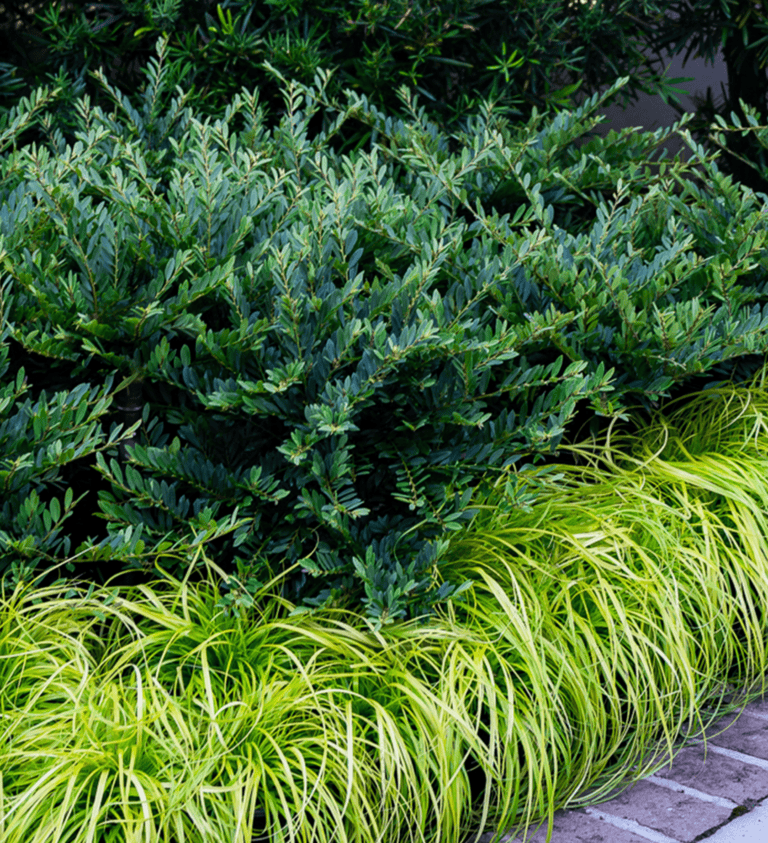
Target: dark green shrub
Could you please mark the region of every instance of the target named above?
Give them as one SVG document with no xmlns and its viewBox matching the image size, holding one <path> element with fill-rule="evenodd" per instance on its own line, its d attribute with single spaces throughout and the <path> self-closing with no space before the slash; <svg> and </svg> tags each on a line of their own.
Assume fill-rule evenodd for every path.
<svg viewBox="0 0 768 843">
<path fill-rule="evenodd" d="M 633 74 L 620 96 L 628 97 L 640 90 L 673 92 L 637 48 L 638 28 L 648 30 L 655 14 L 649 11 L 639 25 L 636 5 L 625 2 L 595 5 L 537 0 L 393 0 L 379 3 L 362 0 L 335 4 L 317 0 L 272 0 L 266 4 L 242 0 L 150 0 L 119 0 L 107 3 L 51 3 L 37 14 L 35 38 L 45 60 L 17 54 L 18 35 L 8 39 L 4 54 L 15 61 L 31 89 L 55 78 L 68 92 L 59 117 L 61 129 L 72 131 L 76 122 L 71 108 L 76 96 L 87 92 L 96 104 L 103 90 L 88 74 L 98 68 L 134 102 L 144 78 L 142 72 L 159 36 L 167 34 L 178 82 L 194 87 L 192 104 L 201 113 L 218 117 L 243 85 L 260 90 L 260 101 L 274 113 L 282 107 L 280 89 L 264 65 L 266 61 L 286 76 L 309 85 L 319 69 L 336 70 L 329 86 L 329 96 L 337 97 L 349 86 L 392 115 L 402 110 L 396 91 L 404 82 L 420 95 L 431 119 L 452 127 L 483 98 L 495 98 L 499 106 L 527 120 L 532 110 L 567 103 L 580 84 L 590 93 L 620 76 Z M 337 151 L 353 148 L 367 139 L 363 126 L 346 123 L 335 140 Z M 579 80 L 571 84 L 555 81 L 563 75 Z"/>
<path fill-rule="evenodd" d="M 138 111 L 101 77 L 115 108 L 111 114 L 82 100 L 74 146 L 54 131 L 51 144 L 8 149 L 37 113 L 45 124 L 52 95 L 40 93 L 11 113 L 0 135 L 0 241 L 2 346 L 0 565 L 15 578 L 78 553 L 77 564 L 142 572 L 156 563 L 181 574 L 203 553 L 241 583 L 224 598 L 236 604 L 270 572 L 295 565 L 291 596 L 309 606 L 337 600 L 362 603 L 377 621 L 426 612 L 461 584 L 439 581 L 445 538 L 470 518 L 469 495 L 486 477 L 495 480 L 525 459 L 537 462 L 555 451 L 579 410 L 608 417 L 633 403 L 652 404 L 692 378 L 766 349 L 764 208 L 700 155 L 698 175 L 683 161 L 648 166 L 660 141 L 672 131 L 612 133 L 577 150 L 572 142 L 595 125 L 599 98 L 545 122 L 538 113 L 516 130 L 488 104 L 465 120 L 458 154 L 402 88 L 407 121 L 385 116 L 353 92 L 326 132 L 308 138 L 307 123 L 322 105 L 332 115 L 321 73 L 311 89 L 286 84 L 286 113 L 277 129 L 266 130 L 255 93 L 242 92 L 220 120 L 201 122 L 185 104 L 185 92 L 171 98 L 162 40 Z M 333 133 L 353 118 L 371 127 L 377 142 L 368 150 L 340 156 L 327 149 Z M 242 134 L 229 128 L 238 112 L 247 126 Z M 515 505 L 530 504 L 531 492 L 521 487 Z M 502 194 L 504 211 L 489 199 Z"/>
</svg>

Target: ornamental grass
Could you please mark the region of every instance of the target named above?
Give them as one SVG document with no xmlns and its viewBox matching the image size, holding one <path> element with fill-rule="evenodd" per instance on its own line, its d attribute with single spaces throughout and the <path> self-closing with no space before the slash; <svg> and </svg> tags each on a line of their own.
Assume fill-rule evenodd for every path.
<svg viewBox="0 0 768 843">
<path fill-rule="evenodd" d="M 593 803 L 659 767 L 659 753 L 672 753 L 750 693 L 763 693 L 768 653 L 768 392 L 761 376 L 748 388 L 713 389 L 655 416 L 638 434 L 618 432 L 571 448 L 574 464 L 524 477 L 539 495 L 529 513 L 511 508 L 503 484 L 476 495 L 477 513 L 469 527 L 453 536 L 439 574 L 454 581 L 472 579 L 472 588 L 428 617 L 375 629 L 369 620 L 342 607 L 301 615 L 280 593 L 280 578 L 264 586 L 251 607 L 234 614 L 222 605 L 214 574 L 204 582 L 163 577 L 153 584 L 117 589 L 56 585 L 45 588 L 19 586 L 0 603 L 0 838 L 6 843 L 255 843 L 262 840 L 283 843 L 455 843 L 533 830 L 561 807 Z"/>
</svg>

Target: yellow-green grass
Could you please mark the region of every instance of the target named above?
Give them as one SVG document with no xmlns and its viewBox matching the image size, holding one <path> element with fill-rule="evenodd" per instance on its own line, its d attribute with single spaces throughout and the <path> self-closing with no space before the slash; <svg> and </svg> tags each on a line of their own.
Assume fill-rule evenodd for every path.
<svg viewBox="0 0 768 843">
<path fill-rule="evenodd" d="M 529 513 L 509 507 L 502 484 L 476 501 L 479 513 L 467 529 L 453 537 L 439 574 L 476 583 L 463 599 L 440 608 L 433 617 L 373 630 L 360 615 L 339 609 L 295 616 L 272 582 L 240 616 L 219 609 L 213 574 L 209 582 L 171 581 L 124 589 L 18 588 L 0 603 L 0 837 L 5 843 L 232 842 L 253 840 L 458 843 L 486 832 L 532 829 L 562 807 L 600 799 L 618 785 L 651 772 L 661 751 L 672 751 L 735 702 L 743 689 L 761 692 L 767 667 L 768 545 L 768 396 L 760 379 L 749 387 L 704 394 L 654 419 L 640 434 L 612 434 L 573 449 L 578 464 L 529 480 L 538 486 L 539 500 Z"/>
</svg>

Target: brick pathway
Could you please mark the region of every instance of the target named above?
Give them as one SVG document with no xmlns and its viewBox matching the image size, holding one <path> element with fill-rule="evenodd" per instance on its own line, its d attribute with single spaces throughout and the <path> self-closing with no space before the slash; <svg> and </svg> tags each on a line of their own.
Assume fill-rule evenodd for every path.
<svg viewBox="0 0 768 843">
<path fill-rule="evenodd" d="M 680 751 L 667 766 L 612 799 L 589 808 L 556 812 L 551 843 L 690 843 L 711 838 L 714 843 L 725 834 L 717 831 L 739 816 L 749 812 L 768 795 L 768 697 L 745 707 L 740 713 L 721 718 L 707 730 L 706 753 L 702 741 Z M 526 843 L 546 843 L 546 827 L 528 836 Z M 768 831 L 753 837 L 749 835 L 737 839 L 768 843 Z M 523 838 L 507 836 L 503 843 L 523 843 Z M 491 840 L 491 834 L 482 839 Z"/>
</svg>

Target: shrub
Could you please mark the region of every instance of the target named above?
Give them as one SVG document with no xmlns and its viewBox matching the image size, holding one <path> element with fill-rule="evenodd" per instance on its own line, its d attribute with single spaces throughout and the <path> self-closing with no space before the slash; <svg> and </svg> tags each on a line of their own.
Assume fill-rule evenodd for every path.
<svg viewBox="0 0 768 843">
<path fill-rule="evenodd" d="M 297 565 L 285 592 L 306 608 L 334 602 L 361 604 L 378 623 L 427 613 L 464 583 L 437 580 L 447 538 L 472 516 L 470 499 L 478 484 L 555 453 L 579 412 L 604 419 L 639 401 L 649 406 L 698 375 L 721 376 L 729 361 L 766 351 L 763 207 L 699 156 L 707 187 L 684 161 L 646 166 L 665 132 L 612 134 L 576 150 L 572 142 L 595 124 L 599 97 L 544 123 L 538 114 L 517 131 L 488 104 L 465 120 L 458 154 L 403 89 L 410 122 L 387 117 L 353 92 L 326 132 L 308 137 L 307 123 L 326 100 L 322 73 L 311 90 L 286 82 L 286 114 L 278 128 L 267 132 L 255 93 L 242 92 L 219 121 L 197 120 L 180 89 L 170 102 L 166 43 L 161 40 L 139 111 L 101 77 L 115 108 L 110 115 L 82 99 L 75 145 L 54 131 L 51 143 L 6 151 L 2 159 L 0 234 L 3 399 L 0 405 L 4 502 L 0 515 L 0 564 L 16 580 L 43 566 L 77 563 L 97 579 L 121 570 L 141 573 L 159 564 L 178 574 L 200 548 L 241 582 L 225 599 L 237 605 L 270 574 Z M 10 113 L 0 140 L 5 151 L 36 115 L 45 126 L 54 93 L 39 92 Z M 352 118 L 366 122 L 376 139 L 368 151 L 339 156 L 326 148 L 335 130 Z M 238 112 L 247 124 L 242 134 L 229 129 Z M 529 503 L 521 487 L 515 506 Z"/>
<path fill-rule="evenodd" d="M 227 0 L 220 4 L 209 0 L 120 0 L 111 3 L 51 4 L 36 16 L 37 61 L 18 53 L 26 27 L 9 39 L 3 54 L 15 59 L 29 90 L 55 79 L 66 91 L 57 119 L 63 131 L 72 131 L 74 98 L 87 93 L 98 105 L 103 91 L 89 74 L 99 69 L 135 103 L 146 61 L 153 56 L 157 37 L 168 36 L 175 77 L 194 90 L 192 102 L 197 112 L 218 118 L 242 85 L 259 89 L 262 103 L 272 111 L 282 108 L 281 93 L 265 62 L 296 81 L 311 84 L 318 70 L 335 70 L 328 92 L 335 97 L 349 86 L 390 114 L 402 109 L 395 91 L 405 82 L 422 97 L 431 119 L 453 126 L 483 98 L 497 98 L 499 106 L 528 119 L 532 109 L 566 104 L 582 82 L 589 93 L 621 76 L 632 74 L 627 86 L 616 94 L 626 97 L 640 89 L 673 92 L 637 48 L 637 31 L 650 29 L 647 19 L 660 14 L 651 9 L 640 23 L 635 9 L 594 7 L 541 0 L 448 0 L 437 2 L 390 0 L 384 4 L 360 0 L 335 5 L 315 0 L 272 0 L 268 3 Z M 339 149 L 356 148 L 365 141 L 369 128 L 347 121 L 333 141 Z M 570 72 L 580 82 L 561 87 L 555 78 Z"/>
</svg>

